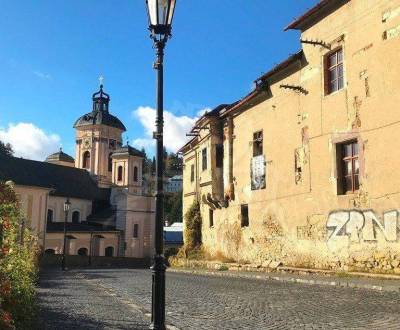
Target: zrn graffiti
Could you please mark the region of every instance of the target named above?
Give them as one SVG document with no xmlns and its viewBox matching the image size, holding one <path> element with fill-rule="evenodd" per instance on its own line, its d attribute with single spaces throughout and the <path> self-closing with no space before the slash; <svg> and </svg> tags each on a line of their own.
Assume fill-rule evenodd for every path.
<svg viewBox="0 0 400 330">
<path fill-rule="evenodd" d="M 349 211 L 340 211 L 332 212 L 329 216 L 326 224 L 328 235 L 328 240 L 341 240 L 346 239 L 352 242 L 369 241 L 377 241 L 379 237 L 390 242 L 397 241 L 400 231 L 400 227 L 398 222 L 399 212 L 395 210 L 387 212 L 383 214 L 383 223 L 372 210 L 365 211 L 353 210 Z"/>
</svg>

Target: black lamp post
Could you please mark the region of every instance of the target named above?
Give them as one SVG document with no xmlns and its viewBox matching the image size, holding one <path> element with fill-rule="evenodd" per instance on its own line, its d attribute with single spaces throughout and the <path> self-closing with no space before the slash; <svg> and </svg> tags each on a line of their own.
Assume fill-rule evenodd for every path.
<svg viewBox="0 0 400 330">
<path fill-rule="evenodd" d="M 64 224 L 64 238 L 63 247 L 62 264 L 62 270 L 65 271 L 66 269 L 66 242 L 67 238 L 66 234 L 67 230 L 66 227 L 67 225 L 68 215 L 70 208 L 71 203 L 70 202 L 68 197 L 64 204 L 64 211 L 65 215 Z"/>
<path fill-rule="evenodd" d="M 163 219 L 164 207 L 163 176 L 163 126 L 164 122 L 163 117 L 163 67 L 164 49 L 167 41 L 171 36 L 171 28 L 176 2 L 176 0 L 146 0 L 146 4 L 149 22 L 149 28 L 156 52 L 156 60 L 154 64 L 154 69 L 157 70 L 157 106 L 156 129 L 154 136 L 157 142 L 156 147 L 156 203 L 155 244 L 155 253 L 152 268 L 152 322 L 149 329 L 154 329 L 165 330 L 165 273 L 166 267 L 163 252 L 163 229 L 164 223 Z"/>
</svg>

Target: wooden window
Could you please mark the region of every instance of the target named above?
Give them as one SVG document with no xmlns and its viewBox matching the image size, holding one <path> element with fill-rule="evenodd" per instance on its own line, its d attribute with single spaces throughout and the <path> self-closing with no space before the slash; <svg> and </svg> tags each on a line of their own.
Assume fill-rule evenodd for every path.
<svg viewBox="0 0 400 330">
<path fill-rule="evenodd" d="M 83 155 L 83 159 L 82 166 L 84 169 L 90 169 L 90 153 L 89 151 L 85 151 Z"/>
<path fill-rule="evenodd" d="M 342 89 L 344 86 L 344 76 L 343 53 L 343 49 L 341 48 L 328 54 L 326 58 L 326 70 L 325 74 L 326 80 L 326 94 L 330 94 L 337 91 Z"/>
<path fill-rule="evenodd" d="M 202 151 L 202 169 L 203 171 L 207 170 L 207 148 L 204 148 Z"/>
<path fill-rule="evenodd" d="M 213 211 L 212 209 L 209 209 L 209 226 L 210 228 L 214 227 Z"/>
<path fill-rule="evenodd" d="M 222 168 L 223 166 L 223 162 L 224 152 L 223 145 L 221 144 L 219 144 L 215 146 L 216 160 L 216 167 L 218 168 Z"/>
<path fill-rule="evenodd" d="M 195 168 L 193 163 L 191 166 L 191 174 L 190 178 L 191 182 L 194 182 L 195 176 Z"/>
<path fill-rule="evenodd" d="M 48 209 L 47 214 L 47 223 L 52 223 L 54 219 L 53 218 L 54 213 L 52 209 Z"/>
<path fill-rule="evenodd" d="M 136 165 L 134 168 L 134 173 L 133 178 L 134 182 L 137 182 L 138 180 L 138 168 Z"/>
<path fill-rule="evenodd" d="M 120 181 L 124 180 L 123 179 L 123 168 L 122 166 L 118 166 L 117 180 Z"/>
<path fill-rule="evenodd" d="M 358 142 L 353 140 L 348 142 L 342 143 L 337 145 L 337 162 L 338 184 L 338 194 L 344 194 L 353 193 L 359 190 L 359 153 Z"/>
<path fill-rule="evenodd" d="M 242 206 L 241 204 L 241 227 L 248 227 L 249 225 L 249 221 L 248 206 L 247 204 L 243 204 Z"/>
<path fill-rule="evenodd" d="M 134 224 L 133 229 L 133 238 L 138 238 L 139 225 L 138 224 Z"/>
<path fill-rule="evenodd" d="M 263 154 L 263 133 L 262 131 L 258 131 L 253 134 L 253 157 L 259 156 Z"/>
</svg>

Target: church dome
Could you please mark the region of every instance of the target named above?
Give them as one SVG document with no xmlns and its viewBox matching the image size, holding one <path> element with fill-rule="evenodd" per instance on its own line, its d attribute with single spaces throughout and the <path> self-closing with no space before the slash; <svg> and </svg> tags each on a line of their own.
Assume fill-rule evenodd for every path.
<svg viewBox="0 0 400 330">
<path fill-rule="evenodd" d="M 48 156 L 45 161 L 48 162 L 62 162 L 75 163 L 75 162 L 74 158 L 63 152 L 61 148 L 60 147 L 60 151 L 56 153 L 54 153 Z"/>
<path fill-rule="evenodd" d="M 93 107 L 92 112 L 86 114 L 80 117 L 75 123 L 73 127 L 75 128 L 94 125 L 103 125 L 118 128 L 122 130 L 122 131 L 126 131 L 124 124 L 116 117 L 109 113 L 109 108 L 110 96 L 103 91 L 103 85 L 100 85 L 100 90 L 93 94 L 92 98 L 93 102 Z"/>
</svg>

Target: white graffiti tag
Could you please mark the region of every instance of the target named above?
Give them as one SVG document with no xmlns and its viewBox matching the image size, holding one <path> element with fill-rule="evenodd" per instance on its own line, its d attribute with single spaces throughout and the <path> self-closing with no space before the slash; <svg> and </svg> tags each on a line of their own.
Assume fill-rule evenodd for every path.
<svg viewBox="0 0 400 330">
<path fill-rule="evenodd" d="M 341 240 L 346 239 L 352 242 L 367 241 L 377 241 L 380 233 L 383 238 L 387 241 L 397 241 L 399 229 L 398 224 L 398 211 L 390 211 L 383 214 L 383 222 L 378 218 L 372 210 L 363 211 L 353 210 L 349 211 L 340 211 L 332 212 L 329 216 L 326 224 L 328 235 L 328 240 Z"/>
</svg>

